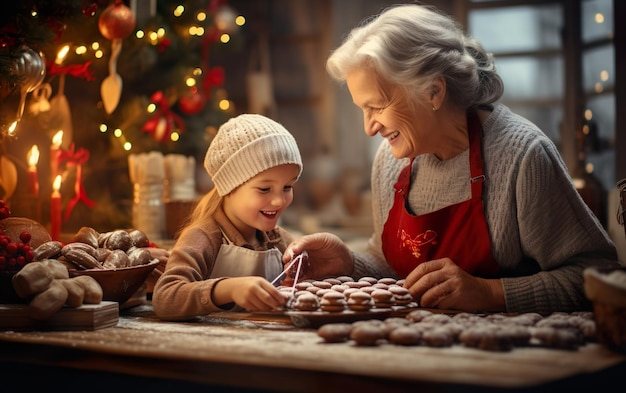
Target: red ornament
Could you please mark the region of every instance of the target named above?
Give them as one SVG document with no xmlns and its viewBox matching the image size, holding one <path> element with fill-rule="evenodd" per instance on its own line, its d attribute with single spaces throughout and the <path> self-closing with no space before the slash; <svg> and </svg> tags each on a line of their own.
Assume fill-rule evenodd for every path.
<svg viewBox="0 0 626 393">
<path fill-rule="evenodd" d="M 224 67 L 217 66 L 212 68 L 207 72 L 206 72 L 202 82 L 202 87 L 206 95 L 208 95 L 212 87 L 218 87 L 222 85 L 224 81 Z"/>
<path fill-rule="evenodd" d="M 101 34 L 106 38 L 110 40 L 123 39 L 129 36 L 134 30 L 136 23 L 135 16 L 130 8 L 125 5 L 122 0 L 115 0 L 115 2 L 109 5 L 102 13 L 99 18 L 98 25 Z"/>
<path fill-rule="evenodd" d="M 187 94 L 181 96 L 178 101 L 178 106 L 182 112 L 188 115 L 192 115 L 196 114 L 202 110 L 205 106 L 206 100 L 203 94 L 199 92 L 196 87 L 192 87 Z"/>
</svg>

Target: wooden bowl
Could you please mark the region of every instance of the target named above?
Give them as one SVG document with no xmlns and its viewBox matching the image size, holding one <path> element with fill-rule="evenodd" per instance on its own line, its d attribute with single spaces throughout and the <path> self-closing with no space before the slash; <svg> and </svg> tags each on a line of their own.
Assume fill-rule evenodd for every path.
<svg viewBox="0 0 626 393">
<path fill-rule="evenodd" d="M 588 299 L 592 301 L 598 339 L 602 343 L 611 349 L 622 354 L 626 354 L 626 267 L 620 268 L 609 268 L 591 267 L 584 270 L 584 279 L 585 293 Z"/>
<path fill-rule="evenodd" d="M 158 258 L 147 264 L 117 269 L 89 269 L 83 270 L 73 269 L 69 269 L 70 278 L 80 275 L 87 275 L 92 277 L 101 285 L 103 292 L 103 300 L 108 301 L 114 301 L 123 304 L 135 294 L 144 283 L 148 277 L 159 264 Z"/>
</svg>

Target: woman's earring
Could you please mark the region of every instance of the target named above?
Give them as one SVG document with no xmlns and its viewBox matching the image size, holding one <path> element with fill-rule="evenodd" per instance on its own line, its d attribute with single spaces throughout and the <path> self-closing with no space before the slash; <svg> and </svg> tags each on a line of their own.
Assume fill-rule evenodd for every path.
<svg viewBox="0 0 626 393">
<path fill-rule="evenodd" d="M 433 111 L 436 111 L 437 109 L 434 105 L 432 108 Z"/>
</svg>

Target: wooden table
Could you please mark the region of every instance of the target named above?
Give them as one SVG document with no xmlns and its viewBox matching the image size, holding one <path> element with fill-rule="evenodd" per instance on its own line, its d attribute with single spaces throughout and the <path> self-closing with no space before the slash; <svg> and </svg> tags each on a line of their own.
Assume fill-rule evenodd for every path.
<svg viewBox="0 0 626 393">
<path fill-rule="evenodd" d="M 209 391 L 239 392 L 250 391 L 305 392 L 412 392 L 573 391 L 596 390 L 611 386 L 626 372 L 626 358 L 593 342 L 573 351 L 538 348 L 517 348 L 509 352 L 492 352 L 456 346 L 446 348 L 406 347 L 384 344 L 374 347 L 358 347 L 351 343 L 331 344 L 321 342 L 314 329 L 295 328 L 286 317 L 267 318 L 258 314 L 233 313 L 201 318 L 193 322 L 181 323 L 163 322 L 154 317 L 151 306 L 147 304 L 121 311 L 117 326 L 91 331 L 62 331 L 0 332 L 0 384 L 9 387 L 12 380 L 25 388 L 62 388 L 64 392 L 76 390 L 85 393 L 118 391 L 122 387 L 140 383 L 143 391 L 156 392 Z"/>
</svg>

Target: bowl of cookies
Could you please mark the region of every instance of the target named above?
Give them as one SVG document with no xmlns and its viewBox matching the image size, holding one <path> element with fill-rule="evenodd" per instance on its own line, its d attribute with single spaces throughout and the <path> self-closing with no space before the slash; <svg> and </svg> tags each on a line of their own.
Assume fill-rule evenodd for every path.
<svg viewBox="0 0 626 393">
<path fill-rule="evenodd" d="M 114 269 L 69 269 L 70 277 L 85 275 L 93 277 L 100 285 L 103 291 L 103 300 L 110 301 L 114 301 L 123 304 L 133 296 L 141 287 L 152 272 L 158 266 L 159 261 L 155 259 L 145 264 Z"/>
<path fill-rule="evenodd" d="M 82 275 L 91 276 L 99 283 L 103 291 L 103 300 L 117 302 L 121 304 L 129 300 L 141 287 L 159 264 L 159 260 L 152 257 L 149 250 L 150 242 L 144 233 L 138 230 L 117 230 L 101 233 L 89 227 L 82 227 L 73 237 L 70 242 L 64 244 L 58 241 L 51 240 L 42 244 L 34 250 L 34 260 L 55 259 L 65 264 L 71 278 Z"/>
</svg>

